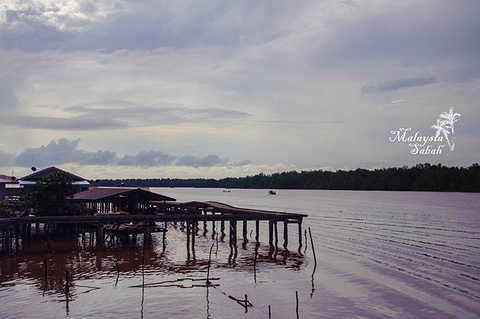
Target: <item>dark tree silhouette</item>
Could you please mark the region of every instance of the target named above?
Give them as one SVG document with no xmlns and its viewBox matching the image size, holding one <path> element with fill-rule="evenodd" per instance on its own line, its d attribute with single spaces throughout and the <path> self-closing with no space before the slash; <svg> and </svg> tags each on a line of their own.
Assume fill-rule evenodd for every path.
<svg viewBox="0 0 480 319">
<path fill-rule="evenodd" d="M 133 186 L 168 187 L 240 188 L 277 189 L 327 189 L 350 190 L 380 190 L 403 191 L 445 191 L 468 192 L 480 192 L 480 167 L 477 163 L 467 168 L 451 167 L 426 163 L 416 165 L 410 168 L 406 166 L 395 168 L 387 168 L 371 170 L 359 169 L 347 171 L 341 170 L 335 172 L 319 170 L 298 172 L 294 171 L 277 173 L 270 175 L 260 173 L 256 175 L 237 178 L 230 177 L 218 180 L 212 179 L 141 179 L 101 180 L 97 183 L 101 186 L 114 186 L 123 183 Z"/>
<path fill-rule="evenodd" d="M 29 196 L 26 203 L 28 208 L 32 208 L 37 215 L 63 215 L 67 211 L 68 203 L 68 199 L 72 197 L 75 192 L 75 189 L 73 185 L 73 180 L 69 174 L 59 171 L 38 181 L 34 191 Z"/>
</svg>

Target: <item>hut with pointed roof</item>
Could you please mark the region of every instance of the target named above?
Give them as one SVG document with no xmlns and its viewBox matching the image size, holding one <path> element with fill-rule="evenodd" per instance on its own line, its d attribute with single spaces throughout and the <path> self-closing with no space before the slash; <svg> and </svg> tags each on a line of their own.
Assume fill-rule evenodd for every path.
<svg viewBox="0 0 480 319">
<path fill-rule="evenodd" d="M 72 200 L 74 201 L 81 202 L 86 208 L 95 213 L 102 214 L 110 213 L 121 214 L 144 214 L 153 213 L 153 207 L 152 202 L 159 203 L 165 203 L 168 201 L 176 201 L 176 199 L 150 191 L 148 188 L 122 187 L 93 187 L 88 190 L 74 194 Z"/>
<path fill-rule="evenodd" d="M 86 179 L 81 177 L 65 171 L 54 166 L 52 166 L 39 171 L 35 171 L 31 174 L 21 178 L 18 180 L 20 187 L 22 187 L 24 191 L 24 195 L 27 196 L 30 194 L 33 188 L 37 186 L 39 182 L 48 177 L 59 173 L 66 174 L 72 181 L 72 185 L 75 189 L 75 193 L 80 192 L 88 189 L 91 183 Z"/>
</svg>

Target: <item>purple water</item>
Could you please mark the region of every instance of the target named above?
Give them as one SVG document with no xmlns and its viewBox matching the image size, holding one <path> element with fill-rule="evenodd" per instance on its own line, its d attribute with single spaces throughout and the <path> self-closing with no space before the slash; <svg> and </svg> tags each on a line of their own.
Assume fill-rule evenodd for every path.
<svg viewBox="0 0 480 319">
<path fill-rule="evenodd" d="M 228 194 L 220 189 L 191 189 L 161 188 L 153 190 L 181 201 L 198 200 L 216 200 L 236 206 L 305 213 L 310 216 L 303 221 L 302 244 L 299 250 L 298 230 L 295 224 L 289 226 L 288 250 L 283 249 L 283 225 L 279 229 L 279 249 L 269 251 L 267 223 L 261 223 L 260 244 L 255 255 L 254 224 L 248 224 L 248 242 L 244 243 L 239 230 L 237 249 L 230 249 L 227 235 L 224 241 L 211 237 L 211 229 L 200 229 L 195 241 L 195 251 L 187 251 L 185 232 L 170 225 L 164 246 L 160 234 L 155 235 L 153 248 L 144 251 L 140 243 L 123 249 L 108 248 L 100 251 L 77 240 L 54 242 L 54 251 L 46 251 L 44 243 L 39 243 L 14 256 L 0 256 L 0 318 L 269 318 L 269 306 L 272 318 L 296 318 L 296 293 L 298 297 L 298 318 L 480 318 L 480 194 L 450 193 L 316 191 L 278 190 L 276 196 L 269 196 L 266 190 L 232 190 Z M 210 276 L 215 287 L 206 287 L 205 281 L 212 244 Z M 304 232 L 309 226 L 312 232 L 317 263 L 315 267 L 310 239 Z M 65 292 L 65 270 L 70 274 L 71 286 L 68 296 Z M 241 302 L 246 296 L 252 307 L 245 308 Z M 48 274 L 45 281 L 44 264 L 46 257 Z"/>
</svg>

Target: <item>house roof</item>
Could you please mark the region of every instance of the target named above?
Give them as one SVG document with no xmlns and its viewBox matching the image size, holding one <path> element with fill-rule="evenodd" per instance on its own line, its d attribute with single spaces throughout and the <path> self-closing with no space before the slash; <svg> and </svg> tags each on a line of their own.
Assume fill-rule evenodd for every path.
<svg viewBox="0 0 480 319">
<path fill-rule="evenodd" d="M 176 201 L 176 199 L 156 193 L 150 191 L 142 188 L 124 187 L 95 187 L 85 191 L 77 193 L 73 196 L 73 200 L 94 201 L 107 201 L 120 200 L 151 201 Z"/>
<path fill-rule="evenodd" d="M 0 183 L 4 183 L 5 184 L 10 183 L 14 183 L 16 178 L 12 177 L 5 175 L 0 175 Z"/>
<path fill-rule="evenodd" d="M 74 186 L 75 185 L 85 185 L 87 186 L 91 184 L 85 179 L 81 177 L 65 171 L 56 167 L 52 166 L 42 170 L 38 171 L 26 176 L 19 179 L 20 184 L 27 185 L 31 184 L 35 184 L 40 180 L 45 177 L 50 176 L 57 173 L 58 172 L 64 173 L 68 175 L 72 178 Z"/>
</svg>

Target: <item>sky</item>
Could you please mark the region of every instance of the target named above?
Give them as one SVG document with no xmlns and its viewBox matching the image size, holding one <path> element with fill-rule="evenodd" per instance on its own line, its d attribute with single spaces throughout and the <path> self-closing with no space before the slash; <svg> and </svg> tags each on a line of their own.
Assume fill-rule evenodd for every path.
<svg viewBox="0 0 480 319">
<path fill-rule="evenodd" d="M 127 178 L 222 178 L 288 171 L 397 167 L 427 163 L 466 167 L 480 161 L 480 0 L 405 0 L 243 1 L 197 0 L 184 1 L 142 0 L 3 0 L 0 10 L 0 173 L 20 177 L 30 174 L 32 166 L 38 169 L 56 166 L 88 179 Z M 410 128 L 400 140 L 394 133 L 402 128 Z M 451 107 L 450 128 L 444 121 Z M 443 124 L 443 131 L 432 128 L 435 124 Z"/>
</svg>

